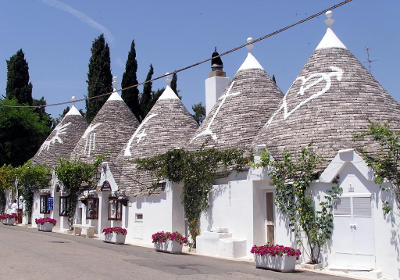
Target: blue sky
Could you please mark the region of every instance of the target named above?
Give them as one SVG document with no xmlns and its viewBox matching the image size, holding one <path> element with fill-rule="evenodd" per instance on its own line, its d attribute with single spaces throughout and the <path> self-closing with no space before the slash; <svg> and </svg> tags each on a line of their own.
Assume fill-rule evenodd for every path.
<svg viewBox="0 0 400 280">
<path fill-rule="evenodd" d="M 45 97 L 47 104 L 70 100 L 72 95 L 81 98 L 88 92 L 86 83 L 91 44 L 100 33 L 104 33 L 110 46 L 112 72 L 121 81 L 131 41 L 135 39 L 138 65 L 138 81 L 144 81 L 150 64 L 154 66 L 156 76 L 175 70 L 211 56 L 215 45 L 221 53 L 245 42 L 247 37 L 257 38 L 341 1 L 315 0 L 294 1 L 290 0 L 273 1 L 261 0 L 233 1 L 222 0 L 184 1 L 108 1 L 102 0 L 74 1 L 42 0 L 3 0 L 0 4 L 0 90 L 5 94 L 7 69 L 6 60 L 22 47 L 29 65 L 34 98 Z M 334 11 L 334 31 L 352 53 L 366 66 L 367 57 L 365 47 L 369 46 L 372 62 L 372 73 L 383 86 L 396 100 L 400 101 L 399 69 L 400 59 L 400 38 L 398 12 L 400 8 L 400 0 L 355 0 Z M 253 53 L 268 73 L 276 76 L 277 84 L 285 93 L 325 33 L 324 15 L 257 44 Z M 178 88 L 188 109 L 195 103 L 204 102 L 204 81 L 210 70 L 210 63 L 178 74 Z M 231 78 L 246 57 L 247 49 L 223 57 L 224 69 Z M 55 118 L 65 109 L 65 105 L 46 109 Z M 153 84 L 153 89 L 161 88 L 166 84 L 163 80 Z M 77 106 L 84 109 L 85 103 L 81 102 Z"/>
</svg>

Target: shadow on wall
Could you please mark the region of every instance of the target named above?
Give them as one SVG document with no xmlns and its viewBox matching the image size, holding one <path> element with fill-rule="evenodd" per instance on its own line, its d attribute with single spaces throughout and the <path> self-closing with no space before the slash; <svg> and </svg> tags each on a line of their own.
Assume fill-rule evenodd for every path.
<svg viewBox="0 0 400 280">
<path fill-rule="evenodd" d="M 214 202 L 217 197 L 222 196 L 225 192 L 228 186 L 227 184 L 222 184 L 224 185 L 214 185 L 212 189 L 209 193 L 209 206 L 207 210 L 206 211 L 206 218 L 208 222 L 207 229 L 207 231 L 211 231 L 213 227 L 213 208 Z"/>
</svg>

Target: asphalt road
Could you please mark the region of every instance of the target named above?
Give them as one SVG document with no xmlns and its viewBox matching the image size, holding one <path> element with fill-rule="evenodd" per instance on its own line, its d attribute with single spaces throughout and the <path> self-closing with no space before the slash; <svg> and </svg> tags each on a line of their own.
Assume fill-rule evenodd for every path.
<svg viewBox="0 0 400 280">
<path fill-rule="evenodd" d="M 39 232 L 35 229 L 13 226 L 15 227 L 0 225 L 0 279 L 25 280 L 73 280 L 77 279 L 81 280 L 102 279 L 112 280 L 117 279 L 161 279 L 165 280 L 174 279 L 228 279 L 232 280 L 239 279 L 293 279 L 338 280 L 349 279 L 308 272 L 298 271 L 294 273 L 282 273 L 255 268 L 254 264 L 246 262 L 224 260 L 194 255 L 175 255 L 156 252 L 152 249 L 127 245 L 118 245 L 110 244 L 97 240 L 63 234 Z"/>
</svg>

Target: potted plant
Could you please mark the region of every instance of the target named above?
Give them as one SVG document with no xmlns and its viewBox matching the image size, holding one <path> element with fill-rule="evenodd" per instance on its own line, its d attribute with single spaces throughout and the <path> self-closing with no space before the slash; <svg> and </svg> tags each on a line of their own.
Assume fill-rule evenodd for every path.
<svg viewBox="0 0 400 280">
<path fill-rule="evenodd" d="M 182 253 L 182 249 L 183 245 L 188 243 L 188 239 L 178 232 L 165 232 L 161 231 L 163 232 L 158 232 L 152 235 L 152 242 L 154 243 L 154 247 L 157 251 L 166 252 L 177 254 Z"/>
<path fill-rule="evenodd" d="M 1 219 L 3 224 L 6 225 L 14 225 L 18 218 L 17 214 L 13 213 L 14 214 L 4 214 L 0 215 L 0 219 Z"/>
<path fill-rule="evenodd" d="M 268 243 L 268 244 L 261 246 L 254 245 L 251 250 L 254 255 L 255 262 L 257 268 L 264 268 L 284 272 L 292 272 L 295 270 L 295 266 L 296 262 L 301 254 L 300 250 L 285 246 L 281 245 Z"/>
<path fill-rule="evenodd" d="M 128 231 L 124 228 L 120 227 L 109 227 L 111 228 L 107 228 L 103 229 L 104 237 L 104 242 L 112 243 L 117 244 L 124 244 L 127 232 Z"/>
<path fill-rule="evenodd" d="M 56 224 L 56 220 L 48 217 L 44 217 L 46 218 L 36 218 L 35 221 L 37 225 L 39 231 L 51 232 L 53 228 Z"/>
</svg>

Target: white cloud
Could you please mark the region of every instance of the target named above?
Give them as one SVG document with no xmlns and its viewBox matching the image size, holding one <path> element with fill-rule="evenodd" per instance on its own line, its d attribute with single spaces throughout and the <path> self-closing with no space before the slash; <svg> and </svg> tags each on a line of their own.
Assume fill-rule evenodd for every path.
<svg viewBox="0 0 400 280">
<path fill-rule="evenodd" d="M 91 27 L 96 29 L 102 32 L 108 40 L 111 44 L 112 43 L 114 39 L 112 34 L 109 29 L 94 20 L 90 17 L 84 13 L 78 10 L 77 10 L 66 4 L 57 0 L 42 0 L 43 3 L 47 5 L 58 9 L 68 13 L 77 18 Z"/>
</svg>

